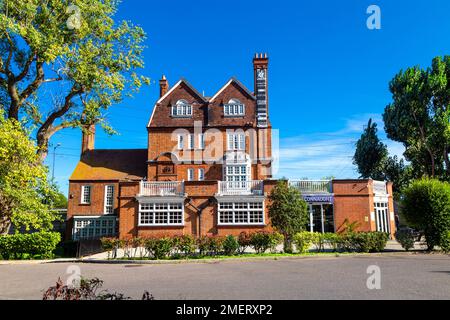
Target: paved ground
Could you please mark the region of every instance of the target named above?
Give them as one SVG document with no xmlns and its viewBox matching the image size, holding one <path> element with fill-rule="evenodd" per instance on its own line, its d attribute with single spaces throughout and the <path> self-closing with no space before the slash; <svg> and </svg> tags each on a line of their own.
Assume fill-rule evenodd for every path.
<svg viewBox="0 0 450 320">
<path fill-rule="evenodd" d="M 426 255 L 392 254 L 386 253 L 380 256 L 327 257 L 254 261 L 226 261 L 211 263 L 148 265 L 123 265 L 79 263 L 75 264 L 68 263 L 0 265 L 0 299 L 40 299 L 44 288 L 52 286 L 59 276 L 67 280 L 67 269 L 79 267 L 83 277 L 99 277 L 105 281 L 105 288 L 122 292 L 133 297 L 139 297 L 144 290 L 148 290 L 158 299 L 450 299 L 450 257 L 442 255 Z M 368 276 L 367 269 L 371 265 L 380 266 L 381 275 L 381 290 L 369 290 L 366 285 Z"/>
</svg>

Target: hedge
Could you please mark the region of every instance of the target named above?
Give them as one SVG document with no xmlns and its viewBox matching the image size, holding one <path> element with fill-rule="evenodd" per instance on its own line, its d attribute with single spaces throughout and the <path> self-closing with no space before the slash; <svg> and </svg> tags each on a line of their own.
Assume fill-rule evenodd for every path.
<svg viewBox="0 0 450 320">
<path fill-rule="evenodd" d="M 317 252 L 322 252 L 327 247 L 336 252 L 379 252 L 385 249 L 388 239 L 388 234 L 381 232 L 352 232 L 344 234 L 308 232 L 304 231 L 299 233 L 294 236 L 293 241 L 299 253 L 306 253 L 313 244 Z"/>
<path fill-rule="evenodd" d="M 0 258 L 7 259 L 19 259 L 40 258 L 45 259 L 53 257 L 53 252 L 61 239 L 60 233 L 55 232 L 39 232 L 35 233 L 25 234 L 1 235 L 0 238 Z"/>
</svg>

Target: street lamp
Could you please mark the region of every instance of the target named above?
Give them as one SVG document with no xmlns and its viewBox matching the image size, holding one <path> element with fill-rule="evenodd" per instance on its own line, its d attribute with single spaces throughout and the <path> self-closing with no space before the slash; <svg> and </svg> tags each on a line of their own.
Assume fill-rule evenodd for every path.
<svg viewBox="0 0 450 320">
<path fill-rule="evenodd" d="M 60 145 L 61 147 L 61 143 L 56 144 L 53 148 L 53 157 L 52 174 L 52 183 L 54 179 L 55 163 L 56 150 Z"/>
</svg>

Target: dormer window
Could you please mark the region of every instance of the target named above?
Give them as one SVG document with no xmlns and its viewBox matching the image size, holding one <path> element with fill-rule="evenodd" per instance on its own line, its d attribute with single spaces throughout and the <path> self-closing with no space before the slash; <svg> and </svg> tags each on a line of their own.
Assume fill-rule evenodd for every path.
<svg viewBox="0 0 450 320">
<path fill-rule="evenodd" d="M 238 99 L 232 99 L 226 104 L 224 104 L 224 115 L 228 117 L 242 116 L 245 115 L 245 105 L 241 103 Z"/>
<path fill-rule="evenodd" d="M 182 99 L 180 100 L 178 100 L 174 106 L 173 104 L 171 111 L 171 115 L 174 117 L 191 117 L 192 115 L 192 107 L 186 100 Z"/>
</svg>

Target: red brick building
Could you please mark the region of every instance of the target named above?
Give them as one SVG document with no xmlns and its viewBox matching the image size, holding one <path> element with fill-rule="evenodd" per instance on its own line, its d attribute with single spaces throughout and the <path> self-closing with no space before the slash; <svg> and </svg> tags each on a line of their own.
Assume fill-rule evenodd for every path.
<svg viewBox="0 0 450 320">
<path fill-rule="evenodd" d="M 269 115 L 268 76 L 268 57 L 259 53 L 253 60 L 254 88 L 253 93 L 233 77 L 211 97 L 205 97 L 183 78 L 171 87 L 164 75 L 160 81 L 160 97 L 155 104 L 147 126 L 148 138 L 148 149 L 132 150 L 98 150 L 94 149 L 95 127 L 91 127 L 83 133 L 81 158 L 70 179 L 68 217 L 68 235 L 75 239 L 96 238 L 108 235 L 117 235 L 122 238 L 138 236 L 188 234 L 196 236 L 210 234 L 238 234 L 243 231 L 271 230 L 267 207 L 267 196 L 277 182 L 272 177 L 272 128 Z M 358 221 L 360 230 L 378 230 L 392 233 L 395 229 L 392 198 L 392 185 L 388 183 L 365 180 L 307 181 L 289 181 L 300 190 L 310 205 L 310 227 L 312 231 L 331 232 L 337 231 L 347 218 L 350 222 Z"/>
</svg>

